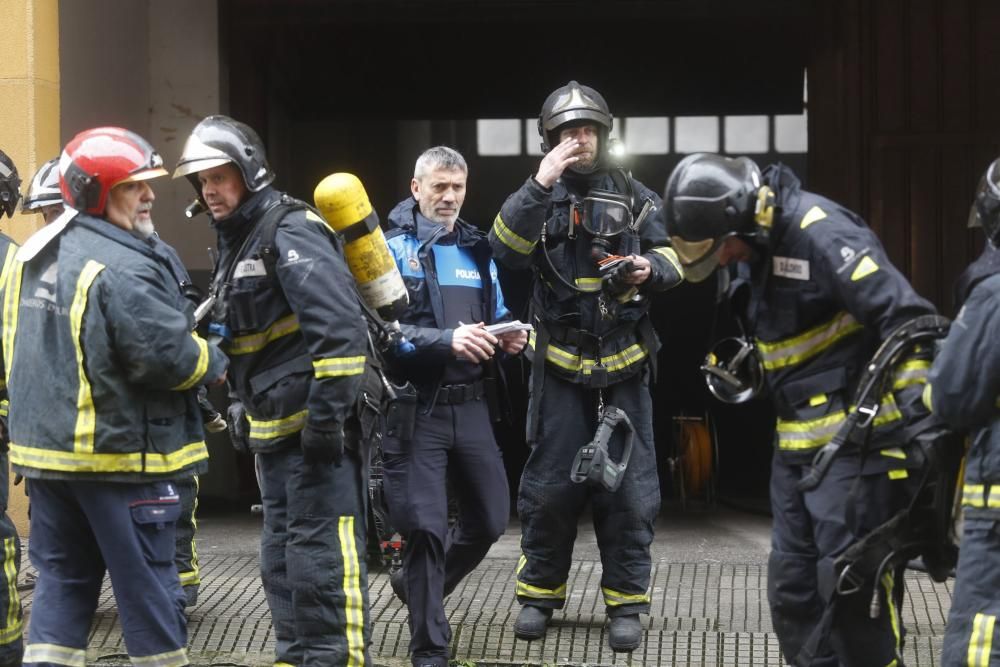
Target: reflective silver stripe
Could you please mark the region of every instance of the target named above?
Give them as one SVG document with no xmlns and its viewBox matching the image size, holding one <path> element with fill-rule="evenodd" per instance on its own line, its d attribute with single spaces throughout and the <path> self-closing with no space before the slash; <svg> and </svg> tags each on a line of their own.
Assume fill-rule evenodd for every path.
<svg viewBox="0 0 1000 667">
<path fill-rule="evenodd" d="M 989 667 L 996 616 L 982 613 L 977 613 L 974 618 L 972 630 L 967 652 L 967 666 L 972 667 Z"/>
<path fill-rule="evenodd" d="M 971 508 L 989 508 L 993 509 L 1000 508 L 1000 486 L 990 486 L 990 491 L 988 497 L 986 494 L 986 487 L 982 484 L 964 484 L 963 488 L 962 505 Z"/>
<path fill-rule="evenodd" d="M 778 435 L 778 448 L 784 450 L 805 450 L 819 447 L 831 441 L 843 424 L 847 417 L 843 411 L 812 420 L 794 421 L 778 419 L 776 428 Z"/>
<path fill-rule="evenodd" d="M 516 586 L 516 595 L 536 599 L 565 600 L 567 587 L 563 584 L 554 589 L 546 589 L 528 584 L 521 581 L 517 581 Z"/>
<path fill-rule="evenodd" d="M 27 645 L 23 658 L 23 663 L 49 663 L 71 667 L 86 667 L 86 651 L 82 649 L 49 644 L 34 643 Z"/>
<path fill-rule="evenodd" d="M 131 663 L 137 667 L 183 667 L 189 664 L 185 648 L 181 648 L 174 651 L 148 656 L 129 656 Z"/>
<path fill-rule="evenodd" d="M 862 325 L 846 312 L 841 312 L 832 320 L 791 338 L 775 342 L 756 341 L 765 370 L 769 371 L 795 365 L 815 356 L 830 347 L 841 339 L 862 329 Z"/>
</svg>

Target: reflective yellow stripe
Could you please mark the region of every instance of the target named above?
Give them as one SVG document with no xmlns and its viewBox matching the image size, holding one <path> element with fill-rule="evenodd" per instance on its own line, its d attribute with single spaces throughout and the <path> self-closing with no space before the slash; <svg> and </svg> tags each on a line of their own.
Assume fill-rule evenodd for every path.
<svg viewBox="0 0 1000 667">
<path fill-rule="evenodd" d="M 303 410 L 287 417 L 267 421 L 257 420 L 247 415 L 250 426 L 249 437 L 253 439 L 259 439 L 264 440 L 280 438 L 302 430 L 308 415 L 308 410 Z"/>
<path fill-rule="evenodd" d="M 88 260 L 78 277 L 73 300 L 70 310 L 70 324 L 76 357 L 78 378 L 77 411 L 74 434 L 74 453 L 93 453 L 96 425 L 96 411 L 93 404 L 90 382 L 86 374 L 82 335 L 82 326 L 88 303 L 88 292 L 93 282 L 105 266 L 93 260 Z"/>
<path fill-rule="evenodd" d="M 824 404 L 828 402 L 828 398 L 826 394 L 819 394 L 809 399 L 809 406 L 814 407 Z"/>
<path fill-rule="evenodd" d="M 521 237 L 505 225 L 499 213 L 495 218 L 492 230 L 494 234 L 505 246 L 518 253 L 524 255 L 529 255 L 535 248 L 537 241 L 533 242 Z"/>
<path fill-rule="evenodd" d="M 586 376 L 591 374 L 593 367 L 597 364 L 597 360 L 574 354 L 550 342 L 546 350 L 546 361 L 571 372 L 581 373 Z M 646 359 L 648 355 L 648 351 L 642 343 L 635 343 L 620 352 L 599 358 L 602 366 L 610 373 L 622 371 L 631 366 Z M 536 339 L 535 334 L 533 330 L 529 335 L 529 345 L 534 351 Z"/>
<path fill-rule="evenodd" d="M 60 646 L 53 644 L 41 644 L 33 643 L 27 645 L 23 657 L 23 663 L 49 663 L 71 667 L 86 667 L 86 653 L 84 649 Z"/>
<path fill-rule="evenodd" d="M 973 626 L 967 653 L 967 667 L 988 667 L 990 663 L 990 658 L 994 628 L 996 616 L 981 613 L 977 613 L 973 622 Z"/>
<path fill-rule="evenodd" d="M 316 378 L 334 377 L 358 375 L 364 372 L 366 356 L 353 356 L 351 357 L 333 357 L 317 359 L 313 361 L 313 365 Z"/>
<path fill-rule="evenodd" d="M 601 588 L 606 605 L 610 607 L 619 606 L 629 604 L 649 603 L 651 599 L 648 593 L 638 594 L 629 594 L 620 592 L 606 587 Z"/>
<path fill-rule="evenodd" d="M 74 472 L 128 473 L 143 472 L 158 474 L 175 472 L 209 457 L 204 440 L 189 444 L 178 450 L 168 454 L 162 454 L 154 452 L 108 453 L 83 453 L 63 451 L 32 447 L 11 443 L 10 450 L 10 461 L 16 464 L 38 469 Z"/>
<path fill-rule="evenodd" d="M 195 369 L 193 373 L 188 378 L 178 385 L 171 389 L 175 391 L 183 391 L 191 388 L 202 381 L 208 369 L 209 361 L 209 355 L 207 342 L 192 331 L 191 335 L 198 347 L 199 354 Z"/>
<path fill-rule="evenodd" d="M 18 568 L 16 543 L 15 538 L 6 538 L 3 540 L 4 552 L 3 571 L 7 586 L 7 613 L 5 623 L 0 633 L 0 645 L 8 644 L 22 636 L 22 611 L 16 583 Z"/>
<path fill-rule="evenodd" d="M 887 457 L 903 460 L 905 460 L 907 457 L 906 453 L 899 447 L 894 447 L 890 448 L 883 449 L 879 451 L 880 455 Z"/>
<path fill-rule="evenodd" d="M 233 355 L 249 354 L 261 350 L 268 344 L 280 338 L 293 333 L 299 330 L 299 323 L 295 315 L 291 314 L 277 321 L 264 331 L 248 335 L 235 337 L 227 349 L 228 354 Z"/>
<path fill-rule="evenodd" d="M 7 417 L 9 414 L 9 400 L 5 398 L 0 401 L 0 416 Z"/>
<path fill-rule="evenodd" d="M 670 263 L 679 276 L 684 276 L 679 258 L 676 252 L 672 247 L 662 246 L 657 246 L 652 249 L 652 251 L 662 256 Z"/>
<path fill-rule="evenodd" d="M 842 410 L 835 413 L 812 420 L 797 421 L 778 419 L 776 428 L 778 435 L 778 448 L 784 450 L 803 450 L 815 448 L 825 444 L 832 440 L 846 419 L 846 415 Z"/>
<path fill-rule="evenodd" d="M 1000 486 L 991 486 L 988 497 L 986 494 L 986 487 L 982 484 L 963 484 L 963 490 L 962 505 L 967 507 L 976 508 L 1000 508 Z"/>
<path fill-rule="evenodd" d="M 875 261 L 870 256 L 866 256 L 861 259 L 851 276 L 851 281 L 858 281 L 878 271 L 879 267 Z"/>
<path fill-rule="evenodd" d="M 18 308 L 23 270 L 23 263 L 15 260 L 15 265 L 9 273 L 7 282 L 4 287 L 3 332 L 3 346 L 5 382 L 9 382 L 13 360 L 14 342 L 18 322 L 19 308 Z"/>
<path fill-rule="evenodd" d="M 273 667 L 297 667 L 291 663 L 287 663 L 278 661 L 273 663 Z"/>
<path fill-rule="evenodd" d="M 347 666 L 364 665 L 364 604 L 361 587 L 361 569 L 357 545 L 354 533 L 354 516 L 340 516 L 339 521 L 339 537 L 344 570 L 342 586 L 345 596 L 345 614 L 346 624 L 345 629 L 347 644 Z"/>
<path fill-rule="evenodd" d="M 904 362 L 898 366 L 894 372 L 892 389 L 896 391 L 913 385 L 926 383 L 931 363 L 927 360 L 918 359 Z"/>
<path fill-rule="evenodd" d="M 181 648 L 173 651 L 147 656 L 136 656 L 130 655 L 129 658 L 132 665 L 139 667 L 183 667 L 189 664 L 185 648 Z"/>
<path fill-rule="evenodd" d="M 597 292 L 601 290 L 602 280 L 600 277 L 582 277 L 574 280 L 576 286 L 583 291 L 590 292 Z"/>
<path fill-rule="evenodd" d="M 890 470 L 887 474 L 890 480 L 895 480 L 904 479 L 908 478 L 908 471 L 905 469 L 897 469 L 895 470 Z"/>
<path fill-rule="evenodd" d="M 814 206 L 809 209 L 803 217 L 800 223 L 800 228 L 805 229 L 815 222 L 827 218 L 827 214 L 818 206 Z"/>
<path fill-rule="evenodd" d="M 885 604 L 888 608 L 891 626 L 895 640 L 895 652 L 898 656 L 901 651 L 902 640 L 900 626 L 900 621 L 898 615 L 898 610 L 893 598 L 894 578 L 892 572 L 886 572 L 882 578 L 882 583 L 885 590 L 886 599 Z M 890 667 L 897 663 L 895 659 L 886 667 Z"/>
<path fill-rule="evenodd" d="M 519 574 L 526 565 L 527 561 L 526 557 L 522 553 L 519 558 L 518 563 L 515 569 L 515 574 Z"/>
<path fill-rule="evenodd" d="M 566 600 L 566 583 L 554 589 L 547 589 L 530 585 L 518 580 L 516 586 L 516 594 L 519 596 L 537 599 Z"/>
<path fill-rule="evenodd" d="M 18 249 L 14 243 L 9 244 L 3 260 L 2 270 L 0 270 L 0 286 L 5 285 L 7 281 L 10 271 L 15 262 L 14 257 Z"/>
<path fill-rule="evenodd" d="M 757 339 L 757 345 L 765 370 L 769 371 L 794 365 L 813 357 L 830 347 L 843 338 L 861 330 L 862 326 L 848 312 L 841 312 L 832 320 L 811 329 L 797 336 L 777 342 L 767 342 Z"/>
</svg>

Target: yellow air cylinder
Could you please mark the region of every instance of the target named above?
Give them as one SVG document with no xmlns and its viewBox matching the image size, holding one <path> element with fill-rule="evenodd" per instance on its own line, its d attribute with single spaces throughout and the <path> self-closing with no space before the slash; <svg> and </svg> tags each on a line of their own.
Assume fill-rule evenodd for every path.
<svg viewBox="0 0 1000 667">
<path fill-rule="evenodd" d="M 327 221 L 345 240 L 344 252 L 349 268 L 357 283 L 362 296 L 370 307 L 376 310 L 383 319 L 390 322 L 398 319 L 403 313 L 408 303 L 407 290 L 378 223 L 378 218 L 372 207 L 363 185 L 355 175 L 339 171 L 326 177 L 314 189 L 314 200 L 317 207 Z"/>
</svg>

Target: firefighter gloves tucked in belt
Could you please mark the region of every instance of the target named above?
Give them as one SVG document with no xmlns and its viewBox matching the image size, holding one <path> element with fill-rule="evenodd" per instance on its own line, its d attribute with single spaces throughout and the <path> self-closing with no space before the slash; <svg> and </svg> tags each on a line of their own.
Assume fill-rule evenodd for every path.
<svg viewBox="0 0 1000 667">
<path fill-rule="evenodd" d="M 318 428 L 308 423 L 301 434 L 301 445 L 306 462 L 313 464 L 333 464 L 339 467 L 343 459 L 344 449 L 344 435 L 342 429 L 329 430 Z"/>
<path fill-rule="evenodd" d="M 227 412 L 227 423 L 231 441 L 234 447 L 238 452 L 245 453 L 249 453 L 249 424 L 247 420 L 245 411 L 242 403 L 238 401 L 234 401 L 229 406 Z"/>
</svg>

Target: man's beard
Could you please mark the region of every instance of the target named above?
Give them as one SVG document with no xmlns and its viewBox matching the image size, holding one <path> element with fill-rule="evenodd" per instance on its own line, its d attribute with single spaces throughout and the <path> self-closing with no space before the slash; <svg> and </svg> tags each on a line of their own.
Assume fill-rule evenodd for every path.
<svg viewBox="0 0 1000 667">
<path fill-rule="evenodd" d="M 131 231 L 136 236 L 141 239 L 149 239 L 155 232 L 155 227 L 151 219 L 142 219 L 135 222 Z"/>
</svg>

